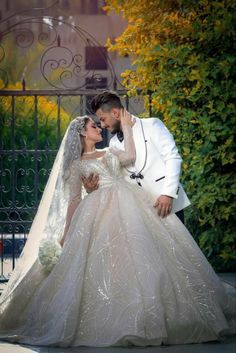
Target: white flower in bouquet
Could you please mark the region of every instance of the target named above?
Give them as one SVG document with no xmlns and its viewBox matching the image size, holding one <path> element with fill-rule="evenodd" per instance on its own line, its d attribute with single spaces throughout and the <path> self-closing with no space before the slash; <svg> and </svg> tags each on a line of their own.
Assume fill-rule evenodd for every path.
<svg viewBox="0 0 236 353">
<path fill-rule="evenodd" d="M 39 261 L 44 268 L 47 272 L 50 272 L 56 264 L 57 263 L 62 251 L 62 249 L 58 242 L 56 240 L 48 239 L 44 239 L 40 242 L 38 254 Z"/>
</svg>

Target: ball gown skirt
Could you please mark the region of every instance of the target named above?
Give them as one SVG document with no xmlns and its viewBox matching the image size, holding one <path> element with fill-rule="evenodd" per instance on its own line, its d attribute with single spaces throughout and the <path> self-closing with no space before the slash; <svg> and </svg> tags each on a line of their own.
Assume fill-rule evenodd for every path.
<svg viewBox="0 0 236 353">
<path fill-rule="evenodd" d="M 73 216 L 64 247 L 58 262 L 50 274 L 46 276 L 38 260 L 28 273 L 24 282 L 21 296 L 13 293 L 10 306 L 4 311 L 0 323 L 0 337 L 10 341 L 35 345 L 60 346 L 64 347 L 75 346 L 125 346 L 130 345 L 145 346 L 150 345 L 196 343 L 220 339 L 225 334 L 231 333 L 236 329 L 232 311 L 233 299 L 227 295 L 219 279 L 186 228 L 174 214 L 164 219 L 160 218 L 142 189 L 125 182 L 119 172 L 114 173 L 108 177 L 104 167 L 100 172 L 100 188 L 87 196 L 81 201 Z M 87 163 L 90 171 L 99 167 L 99 161 Z"/>
</svg>

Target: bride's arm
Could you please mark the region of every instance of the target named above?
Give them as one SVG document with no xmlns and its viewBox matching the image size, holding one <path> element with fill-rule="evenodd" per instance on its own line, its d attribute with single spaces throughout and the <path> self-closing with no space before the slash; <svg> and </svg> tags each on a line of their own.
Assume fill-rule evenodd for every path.
<svg viewBox="0 0 236 353">
<path fill-rule="evenodd" d="M 73 215 L 81 200 L 82 183 L 81 180 L 79 172 L 79 168 L 76 162 L 72 168 L 71 175 L 68 182 L 69 182 L 69 190 L 70 190 L 68 206 L 67 211 L 66 220 L 63 234 L 59 242 L 62 247 L 64 243 L 67 235 L 68 230 L 70 226 Z"/>
<path fill-rule="evenodd" d="M 68 230 L 70 226 L 71 220 L 75 211 L 78 206 L 81 199 L 79 195 L 77 196 L 69 202 L 69 205 L 67 209 L 66 222 L 64 230 L 62 237 L 59 242 L 62 247 L 65 241 Z"/>
<path fill-rule="evenodd" d="M 134 122 L 132 121 L 131 114 L 126 111 L 128 110 L 121 110 L 121 125 L 124 136 L 124 151 L 113 147 L 110 148 L 110 151 L 118 157 L 120 162 L 122 166 L 127 166 L 135 162 L 136 156 L 135 146 L 133 138 L 132 126 L 134 125 Z"/>
</svg>

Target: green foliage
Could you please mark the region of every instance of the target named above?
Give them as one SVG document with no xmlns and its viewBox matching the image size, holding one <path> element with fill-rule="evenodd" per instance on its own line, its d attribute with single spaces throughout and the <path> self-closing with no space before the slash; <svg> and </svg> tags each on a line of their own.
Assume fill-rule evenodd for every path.
<svg viewBox="0 0 236 353">
<path fill-rule="evenodd" d="M 188 1 L 144 1 L 140 3 L 107 0 L 108 8 L 123 12 L 124 17 L 128 19 L 128 26 L 124 33 L 117 39 L 114 45 L 108 43 L 111 50 L 118 50 L 122 55 L 130 54 L 136 67 L 132 70 L 128 70 L 123 74 L 124 83 L 132 95 L 139 88 L 154 91 L 152 105 L 154 114 L 162 118 L 174 136 L 184 161 L 182 180 L 193 205 L 186 210 L 188 227 L 212 264 L 219 271 L 233 270 L 236 262 L 235 248 L 236 232 L 235 216 L 236 212 L 235 196 L 236 192 L 235 167 L 235 146 L 236 84 L 236 2 L 225 0 L 208 1 L 204 0 L 196 2 Z M 148 3 L 153 6 L 151 12 Z"/>
</svg>

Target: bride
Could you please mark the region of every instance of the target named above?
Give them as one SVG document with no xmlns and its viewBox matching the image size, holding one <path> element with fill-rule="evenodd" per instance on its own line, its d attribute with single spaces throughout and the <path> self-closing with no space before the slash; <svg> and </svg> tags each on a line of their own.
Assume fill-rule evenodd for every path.
<svg viewBox="0 0 236 353">
<path fill-rule="evenodd" d="M 121 119 L 122 128 L 124 133 L 125 151 L 118 151 L 113 149 L 95 150 L 95 144 L 102 140 L 101 130 L 89 116 L 75 118 L 68 128 L 61 145 L 30 232 L 26 245 L 6 288 L 1 297 L 0 315 L 0 338 L 8 341 L 36 345 L 59 346 L 65 347 L 74 346 L 110 346 L 178 344 L 219 340 L 225 335 L 235 333 L 235 316 L 233 299 L 228 296 L 214 271 L 185 227 L 175 214 L 170 215 L 164 219 L 158 217 L 152 203 L 140 188 L 129 184 L 122 177 L 122 167 L 130 164 L 135 161 L 135 150 L 132 135 L 132 121 L 127 112 L 123 112 Z M 55 265 L 49 273 L 39 260 L 39 250 L 45 240 L 59 242 L 64 247 L 56 264 L 55 257 L 51 260 Z M 99 175 L 99 189 L 82 198 L 81 177 L 86 177 L 92 173 Z"/>
</svg>

